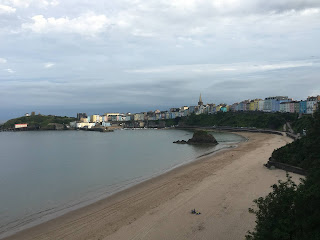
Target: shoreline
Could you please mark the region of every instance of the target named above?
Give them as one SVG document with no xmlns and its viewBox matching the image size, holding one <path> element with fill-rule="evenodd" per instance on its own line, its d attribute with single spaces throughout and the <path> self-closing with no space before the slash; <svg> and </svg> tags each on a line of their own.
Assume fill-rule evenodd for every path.
<svg viewBox="0 0 320 240">
<path fill-rule="evenodd" d="M 72 211 L 61 216 L 22 231 L 3 239 L 109 239 L 114 233 L 121 234 L 127 233 L 121 230 L 138 222 L 142 219 L 151 211 L 164 206 L 169 202 L 176 200 L 182 195 L 189 193 L 204 182 L 206 178 L 209 178 L 226 167 L 233 164 L 237 158 L 232 156 L 237 154 L 241 157 L 251 150 L 258 148 L 259 143 L 262 144 L 267 140 L 279 138 L 286 138 L 278 135 L 269 135 L 258 133 L 235 133 L 250 139 L 248 141 L 238 143 L 238 148 L 226 148 L 212 154 L 203 156 L 193 161 L 174 168 L 153 178 L 144 181 L 89 205 Z M 123 237 L 113 239 L 128 239 Z"/>
<path fill-rule="evenodd" d="M 208 156 L 212 156 L 222 151 L 226 151 L 237 146 L 242 142 L 238 142 L 220 143 L 222 147 L 209 152 L 205 153 L 187 161 L 173 165 L 147 176 L 143 176 L 126 181 L 126 183 L 122 183 L 116 184 L 104 193 L 100 193 L 94 197 L 90 198 L 87 197 L 80 201 L 76 201 L 69 204 L 50 213 L 51 209 L 49 209 L 49 213 L 45 215 L 41 216 L 37 219 L 31 220 L 26 220 L 26 224 L 17 224 L 14 228 L 0 234 L 0 239 L 5 239 L 15 235 L 21 232 L 38 226 L 46 223 L 50 221 L 61 217 L 69 213 L 89 206 L 97 202 L 105 200 L 111 197 L 116 194 L 120 193 L 136 186 L 166 174 L 175 169 L 177 169 L 186 165 L 191 164 L 196 161 L 201 161 L 202 158 Z M 66 131 L 64 130 L 48 130 L 51 131 Z M 248 141 L 245 137 L 243 141 Z M 38 130 L 41 131 L 46 131 L 44 130 Z"/>
</svg>

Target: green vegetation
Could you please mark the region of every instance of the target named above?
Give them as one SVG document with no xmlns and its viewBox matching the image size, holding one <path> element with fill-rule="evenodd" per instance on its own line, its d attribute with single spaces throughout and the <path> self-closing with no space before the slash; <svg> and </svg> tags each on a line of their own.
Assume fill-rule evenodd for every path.
<svg viewBox="0 0 320 240">
<path fill-rule="evenodd" d="M 179 122 L 181 119 L 181 117 L 178 117 L 174 119 L 168 119 L 164 120 L 165 122 L 165 126 L 168 127 L 174 126 L 179 124 Z"/>
<path fill-rule="evenodd" d="M 209 115 L 202 114 L 200 115 L 192 115 L 188 117 L 184 118 L 179 122 L 189 126 L 219 126 L 242 127 L 253 127 L 257 128 L 266 129 L 282 130 L 283 125 L 287 122 L 292 122 L 298 120 L 298 114 L 282 113 L 250 112 L 218 112 L 217 114 Z"/>
<path fill-rule="evenodd" d="M 292 123 L 292 127 L 295 133 L 299 133 L 302 134 L 303 130 L 304 129 L 308 130 L 313 127 L 314 121 L 314 117 L 313 119 L 312 115 L 303 115 L 302 117 L 293 122 Z"/>
<path fill-rule="evenodd" d="M 320 113 L 319 111 L 314 114 L 314 116 L 312 119 L 304 120 L 302 121 L 308 121 L 310 125 L 307 128 L 307 135 L 298 140 L 294 141 L 294 142 L 274 151 L 272 156 L 276 161 L 284 163 L 291 165 L 300 167 L 307 170 L 312 168 L 318 165 L 320 160 Z"/>
<path fill-rule="evenodd" d="M 27 116 L 29 117 L 24 116 L 19 118 L 12 119 L 8 121 L 1 126 L 2 129 L 14 128 L 14 124 L 28 123 L 28 128 L 33 129 L 54 129 L 52 128 L 54 127 L 47 124 L 53 123 L 64 124 L 68 124 L 72 121 L 75 121 L 76 119 L 71 117 L 63 116 L 65 117 L 59 116 L 55 116 L 51 115 L 45 116 L 47 115 L 36 115 L 32 116 Z"/>
<path fill-rule="evenodd" d="M 308 176 L 306 180 L 302 180 L 302 183 L 297 186 L 291 179 L 289 176 L 285 182 L 280 181 L 276 184 L 272 186 L 273 191 L 264 198 L 260 198 L 254 201 L 258 208 L 257 210 L 249 209 L 250 212 L 256 214 L 256 222 L 257 224 L 254 231 L 248 233 L 246 237 L 247 240 L 316 240 L 320 239 L 320 185 L 320 168 L 314 168 Z"/>
<path fill-rule="evenodd" d="M 208 136 L 208 134 L 209 136 L 208 131 L 202 130 L 196 130 L 193 135 L 195 137 L 201 137 Z"/>
<path fill-rule="evenodd" d="M 301 167 L 308 170 L 308 174 L 305 180 L 302 180 L 301 184 L 297 185 L 293 182 L 289 176 L 285 182 L 280 181 L 276 184 L 272 186 L 273 191 L 264 198 L 259 198 L 254 201 L 257 206 L 257 210 L 251 209 L 248 210 L 256 215 L 256 228 L 246 236 L 246 240 L 316 240 L 320 239 L 320 149 L 319 145 L 320 141 L 320 113 L 318 109 L 318 112 L 314 114 L 314 118 L 303 118 L 301 122 L 307 121 L 309 125 L 306 136 L 273 152 L 272 156 L 274 157 L 276 161 L 283 162 L 292 165 Z M 296 126 L 299 126 L 299 121 Z"/>
</svg>

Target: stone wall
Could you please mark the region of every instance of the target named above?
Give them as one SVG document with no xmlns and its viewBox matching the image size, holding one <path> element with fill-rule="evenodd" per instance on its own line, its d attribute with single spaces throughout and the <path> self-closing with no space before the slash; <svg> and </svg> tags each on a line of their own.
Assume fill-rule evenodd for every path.
<svg viewBox="0 0 320 240">
<path fill-rule="evenodd" d="M 276 168 L 284 170 L 288 172 L 292 172 L 298 174 L 306 176 L 307 175 L 307 171 L 301 168 L 297 167 L 282 163 L 275 161 L 275 159 L 271 157 L 270 156 L 269 160 L 265 166 L 269 168 L 272 166 L 274 166 Z"/>
</svg>

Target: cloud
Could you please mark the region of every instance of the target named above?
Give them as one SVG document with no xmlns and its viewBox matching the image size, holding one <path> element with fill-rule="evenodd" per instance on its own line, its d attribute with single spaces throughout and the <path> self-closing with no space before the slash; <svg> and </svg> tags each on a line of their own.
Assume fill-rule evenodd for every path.
<svg viewBox="0 0 320 240">
<path fill-rule="evenodd" d="M 163 104 L 168 105 L 187 104 L 191 96 L 195 95 L 196 103 L 199 92 L 211 97 L 213 102 L 242 100 L 246 98 L 261 97 L 275 94 L 301 97 L 308 96 L 316 87 L 320 71 L 319 62 L 320 54 L 318 40 L 320 36 L 319 26 L 320 12 L 320 0 L 147 0 L 121 0 L 113 1 L 91 0 L 69 0 L 65 1 L 39 0 L 0 0 L 1 4 L 15 8 L 16 12 L 12 14 L 2 14 L 0 18 L 0 55 L 6 61 L 0 60 L 0 102 L 15 99 L 7 106 L 24 101 L 31 105 L 39 103 L 45 105 L 56 104 L 58 95 L 61 102 L 81 106 L 88 103 L 87 99 L 94 99 L 93 104 L 105 105 L 108 101 L 120 108 L 129 104 Z M 20 96 L 17 100 L 17 86 L 22 86 Z M 9 74 L 8 68 L 17 69 L 14 74 Z M 67 93 L 59 95 L 60 89 L 68 89 Z M 51 71 L 58 66 L 60 71 Z M 109 100 L 105 100 L 106 93 Z"/>
<path fill-rule="evenodd" d="M 309 9 L 305 9 L 301 11 L 301 15 L 307 16 L 311 15 L 318 14 L 320 13 L 320 8 L 307 8 Z"/>
<path fill-rule="evenodd" d="M 75 18 L 64 17 L 60 18 L 53 18 L 55 17 L 46 18 L 42 15 L 37 15 L 32 17 L 33 23 L 26 23 L 22 25 L 22 29 L 31 30 L 36 33 L 51 33 L 49 32 L 58 33 L 77 33 L 83 35 L 90 35 L 92 36 L 96 34 L 104 31 L 107 26 L 111 25 L 109 20 L 104 14 L 96 15 L 93 13 L 88 13 Z"/>
<path fill-rule="evenodd" d="M 224 64 L 203 64 L 181 65 L 163 66 L 155 68 L 134 69 L 130 70 L 126 70 L 125 72 L 146 74 L 153 73 L 192 73 L 201 74 L 225 72 L 225 73 L 244 72 L 251 72 L 268 71 L 284 69 L 304 67 L 309 67 L 318 64 L 311 61 L 295 61 L 291 62 L 284 62 L 264 64 L 258 63 L 246 63 Z"/>
<path fill-rule="evenodd" d="M 0 58 L 0 63 L 6 63 L 8 61 L 4 58 Z"/>
<path fill-rule="evenodd" d="M 248 0 L 161 0 L 142 1 L 138 0 L 131 3 L 125 0 L 120 1 L 115 4 L 90 3 L 84 0 L 80 0 L 78 4 L 61 2 L 59 11 L 51 11 L 25 18 L 31 20 L 20 25 L 23 30 L 44 34 L 53 33 L 74 33 L 82 35 L 93 36 L 106 32 L 114 37 L 156 38 L 165 39 L 174 39 L 198 46 L 203 46 L 203 40 L 221 36 L 232 31 L 234 35 L 241 34 L 243 29 L 248 29 L 251 25 L 252 31 L 258 31 L 262 33 L 265 29 L 267 34 L 273 33 L 278 30 L 293 33 L 300 25 L 290 24 L 299 21 L 303 18 L 316 17 L 320 14 L 320 2 L 308 0 L 304 2 L 297 0 L 293 1 L 285 0 L 286 4 L 280 4 L 275 0 L 264 1 Z M 11 0 L 16 2 L 16 5 L 23 5 L 29 1 Z M 72 7 L 71 12 L 63 9 L 64 5 Z M 41 1 L 49 3 L 41 5 L 52 5 L 54 1 Z M 40 0 L 32 0 L 30 4 L 40 2 Z M 198 37 L 204 37 L 204 39 L 195 39 Z"/>
<path fill-rule="evenodd" d="M 0 14 L 8 14 L 15 13 L 16 11 L 16 9 L 12 7 L 0 4 Z"/>
<path fill-rule="evenodd" d="M 37 7 L 44 8 L 42 7 L 56 6 L 60 3 L 59 2 L 58 0 L 5 0 L 5 2 L 16 7 L 23 8 L 28 8 L 32 6 Z"/>
<path fill-rule="evenodd" d="M 11 74 L 15 73 L 15 71 L 10 68 L 4 70 Z"/>
<path fill-rule="evenodd" d="M 45 63 L 44 66 L 46 68 L 51 68 L 56 65 L 54 64 L 56 63 L 49 62 L 47 63 Z"/>
<path fill-rule="evenodd" d="M 318 0 L 280 0 L 267 0 L 269 1 L 255 0 L 201 0 L 197 1 L 191 0 L 186 1 L 180 0 L 174 0 L 175 5 L 181 8 L 186 8 L 186 6 L 192 9 L 205 6 L 209 9 L 213 10 L 217 13 L 224 14 L 228 13 L 244 15 L 250 14 L 254 14 L 264 12 L 275 12 L 279 13 L 293 10 L 298 11 L 310 8 L 320 7 L 320 4 Z"/>
<path fill-rule="evenodd" d="M 31 1 L 19 0 L 9 0 L 6 2 L 16 7 L 22 7 L 24 8 L 29 7 L 30 4 L 32 0 Z"/>
</svg>

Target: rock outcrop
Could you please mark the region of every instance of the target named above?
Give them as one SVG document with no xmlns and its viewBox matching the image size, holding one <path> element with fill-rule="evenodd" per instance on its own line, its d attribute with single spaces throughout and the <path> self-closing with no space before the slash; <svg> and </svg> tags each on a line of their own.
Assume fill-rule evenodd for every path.
<svg viewBox="0 0 320 240">
<path fill-rule="evenodd" d="M 192 138 L 187 141 L 183 140 L 179 140 L 172 143 L 185 144 L 204 144 L 217 145 L 218 143 L 214 137 L 210 134 L 209 134 L 205 131 L 199 130 L 201 131 L 195 131 Z"/>
</svg>

